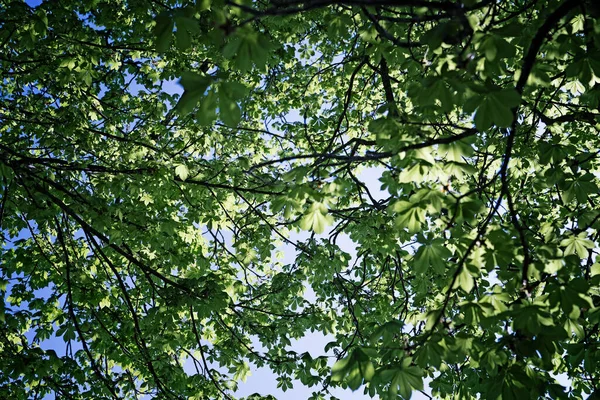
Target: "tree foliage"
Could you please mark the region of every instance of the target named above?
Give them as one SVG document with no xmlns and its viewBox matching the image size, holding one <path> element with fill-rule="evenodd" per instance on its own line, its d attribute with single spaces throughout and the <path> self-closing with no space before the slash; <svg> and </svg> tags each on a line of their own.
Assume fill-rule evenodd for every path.
<svg viewBox="0 0 600 400">
<path fill-rule="evenodd" d="M 298 383 L 314 389 L 313 399 L 329 398 L 329 388 L 342 386 L 384 399 L 408 398 L 428 380 L 434 397 L 470 399 L 583 398 L 600 394 L 600 257 L 600 180 L 600 10 L 595 0 L 229 0 L 45 0 L 35 6 L 16 0 L 0 3 L 0 221 L 2 238 L 0 288 L 0 398 L 39 398 L 52 393 L 62 398 L 234 398 L 236 384 L 257 367 L 270 367 L 283 391 Z M 332 339 L 320 355 L 295 352 L 291 340 L 319 331 Z M 66 353 L 43 346 L 55 337 L 65 341 Z M 181 96 L 166 89 L 176 78 L 184 90 Z M 568 377 L 570 388 L 556 381 L 558 374 Z"/>
</svg>

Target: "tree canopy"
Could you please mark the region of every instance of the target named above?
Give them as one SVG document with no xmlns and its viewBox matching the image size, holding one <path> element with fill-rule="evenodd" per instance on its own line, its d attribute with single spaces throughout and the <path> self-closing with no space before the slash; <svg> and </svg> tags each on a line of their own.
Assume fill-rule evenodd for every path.
<svg viewBox="0 0 600 400">
<path fill-rule="evenodd" d="M 343 387 L 383 399 L 407 399 L 428 380 L 434 398 L 487 399 L 576 399 L 600 397 L 600 193 L 600 8 L 595 0 L 45 0 L 37 3 L 9 0 L 0 5 L 0 220 L 2 242 L 0 288 L 0 398 L 42 398 L 47 395 L 76 399 L 233 399 L 237 383 L 256 367 L 270 367 L 283 391 L 299 384 L 313 388 L 313 399 L 331 399 L 330 388 Z M 319 332 L 332 340 L 320 355 L 295 351 L 292 340 Z M 49 349 L 43 344 L 58 337 L 65 349 Z M 177 79 L 184 93 L 169 89 Z"/>
</svg>

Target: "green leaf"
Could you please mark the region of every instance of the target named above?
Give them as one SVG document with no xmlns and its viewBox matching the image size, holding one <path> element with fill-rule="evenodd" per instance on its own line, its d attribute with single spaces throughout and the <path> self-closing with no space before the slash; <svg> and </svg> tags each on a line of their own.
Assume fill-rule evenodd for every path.
<svg viewBox="0 0 600 400">
<path fill-rule="evenodd" d="M 233 38 L 223 47 L 223 56 L 233 60 L 236 68 L 242 72 L 250 71 L 253 65 L 262 70 L 267 63 L 268 52 L 272 47 L 270 42 L 267 37 L 261 33 L 246 29 L 238 29 Z"/>
<path fill-rule="evenodd" d="M 480 52 L 482 49 L 485 55 L 485 56 L 488 61 L 493 61 L 495 60 L 498 53 L 498 50 L 496 46 L 494 38 L 491 35 L 486 37 L 482 42 L 480 46 Z"/>
<path fill-rule="evenodd" d="M 250 365 L 246 362 L 244 361 L 242 362 L 237 363 L 235 370 L 234 379 L 236 380 L 240 380 L 244 383 L 251 374 L 251 370 Z"/>
<path fill-rule="evenodd" d="M 493 92 L 485 96 L 483 101 L 477 110 L 475 117 L 475 124 L 477 129 L 482 132 L 488 129 L 493 125 L 500 127 L 506 128 L 511 126 L 513 121 L 514 115 L 512 109 L 520 104 L 520 95 L 513 89 L 505 89 Z"/>
<path fill-rule="evenodd" d="M 238 82 L 232 81 L 223 81 L 220 86 L 220 90 L 227 94 L 228 97 L 236 101 L 240 100 L 246 96 L 248 90 L 244 84 Z"/>
<path fill-rule="evenodd" d="M 176 166 L 175 170 L 175 174 L 183 181 L 185 181 L 187 178 L 189 174 L 189 171 L 187 167 L 183 164 L 180 164 Z"/>
<path fill-rule="evenodd" d="M 592 277 L 599 275 L 600 275 L 600 263 L 596 262 L 598 263 L 595 263 L 591 266 L 590 271 Z"/>
<path fill-rule="evenodd" d="M 350 355 L 337 361 L 332 368 L 331 382 L 346 382 L 351 390 L 357 390 L 363 383 L 371 380 L 375 373 L 374 367 L 367 354 L 359 348 L 355 348 Z"/>
<path fill-rule="evenodd" d="M 190 113 L 204 96 L 209 86 L 212 82 L 212 78 L 194 73 L 190 72 L 184 72 L 179 82 L 185 89 L 183 94 L 177 104 L 176 109 L 182 114 L 186 114 Z"/>
<path fill-rule="evenodd" d="M 476 128 L 481 132 L 485 131 L 491 127 L 495 119 L 495 115 L 496 111 L 494 107 L 494 102 L 487 97 L 486 97 L 481 104 L 477 109 L 474 120 Z M 506 117 L 505 110 L 501 111 L 505 114 L 504 117 Z"/>
<path fill-rule="evenodd" d="M 436 341 L 431 340 L 427 342 L 418 350 L 416 358 L 417 363 L 420 367 L 425 368 L 432 366 L 438 368 L 441 364 L 445 356 L 445 351 L 443 347 Z"/>
<path fill-rule="evenodd" d="M 186 16 L 179 16 L 175 19 L 177 26 L 178 31 L 180 28 L 190 33 L 190 35 L 198 35 L 202 33 L 199 21 L 194 18 Z"/>
<path fill-rule="evenodd" d="M 316 233 L 319 234 L 324 232 L 327 226 L 333 223 L 333 217 L 328 214 L 327 207 L 322 203 L 317 202 L 313 202 L 308 211 L 300 221 L 300 227 L 304 230 L 312 230 Z"/>
<path fill-rule="evenodd" d="M 471 144 L 468 140 L 459 140 L 446 145 L 446 144 L 439 145 L 440 154 L 447 153 L 446 156 L 449 161 L 463 162 L 463 157 L 467 158 L 471 156 L 475 152 Z"/>
<path fill-rule="evenodd" d="M 474 281 L 473 277 L 466 267 L 463 266 L 457 277 L 456 281 L 453 287 L 454 290 L 459 287 L 467 293 L 471 292 L 474 286 Z"/>
<path fill-rule="evenodd" d="M 159 15 L 156 19 L 156 24 L 154 29 L 154 33 L 156 37 L 156 49 L 160 54 L 168 50 L 170 46 L 172 40 L 174 24 L 174 21 L 171 16 L 165 13 Z"/>
<path fill-rule="evenodd" d="M 222 82 L 219 88 L 219 115 L 221 119 L 225 124 L 233 127 L 238 125 L 241 119 L 241 109 L 237 102 L 242 96 L 241 92 L 245 90 L 243 85 L 233 82 Z"/>
<path fill-rule="evenodd" d="M 414 233 L 418 232 L 425 219 L 425 210 L 412 203 L 405 201 L 399 201 L 393 205 L 393 209 L 398 215 L 395 220 L 396 224 L 399 228 L 407 228 L 410 233 Z"/>
<path fill-rule="evenodd" d="M 576 236 L 571 236 L 561 241 L 560 245 L 566 248 L 564 251 L 565 255 L 576 254 L 582 259 L 587 258 L 588 254 L 588 249 L 594 249 L 594 243 L 590 240 L 586 238 L 586 233 L 582 232 Z"/>
<path fill-rule="evenodd" d="M 426 273 L 431 266 L 435 272 L 442 275 L 445 271 L 447 259 L 453 254 L 444 246 L 443 240 L 437 239 L 430 244 L 421 246 L 417 251 L 414 258 L 415 272 L 420 273 Z"/>
<path fill-rule="evenodd" d="M 395 396 L 398 394 L 404 399 L 409 399 L 413 390 L 423 390 L 423 379 L 422 381 L 423 372 L 419 367 L 411 365 L 413 359 L 409 357 L 402 360 L 401 366 L 398 368 L 387 369 L 382 372 L 384 379 L 391 381 L 389 392 L 390 396 Z"/>
<path fill-rule="evenodd" d="M 449 88 L 444 80 L 436 80 L 429 90 L 427 90 L 427 95 L 431 97 L 440 101 L 443 111 L 448 112 L 453 109 L 454 105 L 454 100 L 453 95 Z"/>
<path fill-rule="evenodd" d="M 180 50 L 185 50 L 191 46 L 191 39 L 190 35 L 186 29 L 178 27 L 176 31 L 175 32 L 177 48 Z"/>
<path fill-rule="evenodd" d="M 217 99 L 217 95 L 213 89 L 210 89 L 207 93 L 204 99 L 200 103 L 196 117 L 197 121 L 202 125 L 206 126 L 210 126 L 217 118 L 217 110 L 218 104 Z"/>
<path fill-rule="evenodd" d="M 277 388 L 281 388 L 283 392 L 285 392 L 289 389 L 293 388 L 293 384 L 291 379 L 287 376 L 277 377 L 278 385 L 277 383 Z"/>
</svg>

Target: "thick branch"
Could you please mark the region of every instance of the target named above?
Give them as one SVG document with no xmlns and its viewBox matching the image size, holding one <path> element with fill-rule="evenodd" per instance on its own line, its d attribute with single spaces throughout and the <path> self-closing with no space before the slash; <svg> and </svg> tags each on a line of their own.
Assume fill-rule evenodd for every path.
<svg viewBox="0 0 600 400">
<path fill-rule="evenodd" d="M 567 0 L 550 15 L 539 29 L 533 39 L 525 57 L 519 78 L 515 89 L 520 93 L 522 93 L 536 60 L 537 55 L 547 36 L 557 23 L 573 9 L 581 4 L 581 2 L 577 0 Z"/>
</svg>

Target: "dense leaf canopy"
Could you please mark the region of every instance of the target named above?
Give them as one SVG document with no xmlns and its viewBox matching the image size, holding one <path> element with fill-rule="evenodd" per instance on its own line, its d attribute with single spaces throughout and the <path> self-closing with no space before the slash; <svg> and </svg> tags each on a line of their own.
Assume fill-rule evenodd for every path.
<svg viewBox="0 0 600 400">
<path fill-rule="evenodd" d="M 195 0 L 43 0 L 41 4 L 10 0 L 0 3 L 0 220 L 2 241 L 0 287 L 0 398 L 131 399 L 146 396 L 163 399 L 235 398 L 236 384 L 258 367 L 270 367 L 281 390 L 303 384 L 313 389 L 313 399 L 329 399 L 332 387 L 343 387 L 385 399 L 408 398 L 428 381 L 433 397 L 471 399 L 598 398 L 600 391 L 600 261 L 599 254 L 600 218 L 600 8 L 595 0 Z M 319 354 L 295 351 L 292 340 L 320 331 L 331 341 Z M 64 348 L 48 348 L 47 341 L 64 342 Z M 184 94 L 171 90 L 178 79 Z"/>
</svg>

